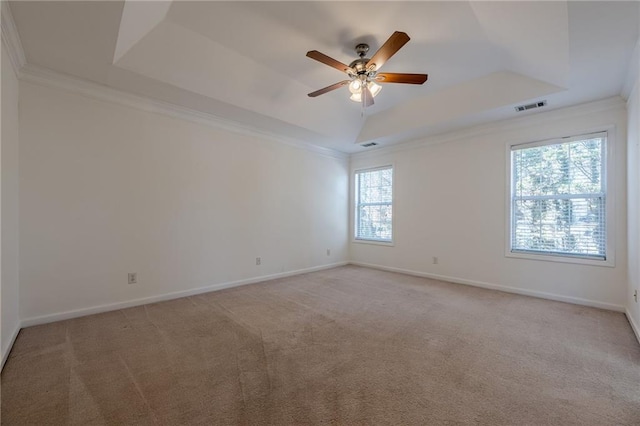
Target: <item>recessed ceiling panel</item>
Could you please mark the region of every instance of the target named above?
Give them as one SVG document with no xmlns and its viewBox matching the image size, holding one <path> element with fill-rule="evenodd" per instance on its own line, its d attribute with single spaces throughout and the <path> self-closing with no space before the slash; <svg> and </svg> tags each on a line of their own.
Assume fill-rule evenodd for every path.
<svg viewBox="0 0 640 426">
<path fill-rule="evenodd" d="M 114 55 L 114 63 L 118 61 L 127 51 L 154 28 L 164 20 L 171 5 L 170 1 L 161 2 L 157 1 L 153 2 L 129 1 L 125 1 L 118 33 L 118 39 Z"/>
<path fill-rule="evenodd" d="M 144 1 L 17 1 L 10 4 L 29 64 L 222 117 L 248 127 L 348 152 L 359 149 L 355 141 L 377 140 L 392 143 L 482 122 L 516 116 L 511 105 L 545 97 L 552 109 L 620 94 L 638 36 L 639 2 L 599 1 L 426 2 L 258 1 L 186 1 L 166 2 Z M 347 87 L 310 99 L 307 94 L 347 78 L 345 74 L 305 57 L 306 51 L 317 50 L 347 64 L 356 58 L 355 44 L 369 43 L 371 56 L 395 30 L 407 32 L 412 39 L 384 65 L 383 72 L 427 73 L 430 79 L 423 85 L 385 84 L 373 107 L 367 109 L 363 117 L 360 105 L 349 100 Z"/>
<path fill-rule="evenodd" d="M 410 133 L 415 134 L 419 129 L 442 123 L 449 123 L 467 116 L 471 116 L 487 110 L 491 110 L 523 101 L 564 91 L 565 89 L 512 72 L 498 72 L 445 89 L 430 96 L 416 99 L 380 113 L 369 117 L 358 138 L 358 144 L 382 138 L 388 140 L 390 136 L 399 133 Z"/>
<path fill-rule="evenodd" d="M 93 2 L 71 1 L 45 1 L 39 2 L 21 1 L 11 3 L 11 10 L 15 20 L 28 63 L 42 66 L 73 75 L 96 81 L 104 81 L 111 65 L 116 45 L 119 25 L 124 3 L 116 1 Z"/>
<path fill-rule="evenodd" d="M 540 80 L 560 86 L 566 86 L 569 72 L 569 26 L 567 1 L 526 1 L 524 2 L 471 2 L 471 6 L 491 43 L 502 48 L 508 54 L 508 62 L 504 63 L 504 68 Z"/>
<path fill-rule="evenodd" d="M 117 66 L 174 86 L 309 129 L 328 136 L 355 138 L 360 126 L 357 109 L 348 109 L 351 105 L 339 102 L 330 97 L 317 100 L 306 96 L 311 89 L 253 61 L 245 56 L 201 35 L 174 23 L 166 21 L 157 26 L 134 46 L 117 62 Z"/>
</svg>

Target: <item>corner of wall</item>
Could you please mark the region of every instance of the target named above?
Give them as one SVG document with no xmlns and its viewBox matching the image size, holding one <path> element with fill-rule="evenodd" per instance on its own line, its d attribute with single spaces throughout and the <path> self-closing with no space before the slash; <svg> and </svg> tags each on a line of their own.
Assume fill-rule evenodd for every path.
<svg viewBox="0 0 640 426">
<path fill-rule="evenodd" d="M 631 63 L 624 89 L 627 100 L 627 124 L 628 128 L 627 137 L 627 181 L 628 201 L 627 206 L 628 240 L 626 315 L 633 330 L 640 343 L 640 307 L 634 298 L 634 291 L 640 290 L 640 227 L 637 223 L 637 218 L 640 213 L 640 197 L 638 193 L 640 186 L 640 120 L 639 116 L 640 106 L 640 40 L 639 38 Z"/>
<path fill-rule="evenodd" d="M 18 324 L 13 331 L 8 342 L 7 346 L 3 351 L 1 356 L 0 371 L 1 372 L 4 367 L 12 348 L 19 333 L 22 327 L 21 324 Z"/>
<path fill-rule="evenodd" d="M 625 314 L 638 341 L 640 344 L 640 327 L 636 322 L 633 315 L 632 315 L 628 309 L 625 312 Z"/>
<path fill-rule="evenodd" d="M 633 52 L 631 58 L 628 71 L 621 91 L 621 95 L 625 100 L 629 100 L 630 96 L 634 89 L 637 84 L 638 76 L 640 72 L 640 37 L 637 42 Z"/>
<path fill-rule="evenodd" d="M 1 158 L 2 182 L 0 194 L 1 216 L 1 275 L 0 290 L 2 305 L 1 313 L 2 327 L 0 338 L 0 370 L 3 368 L 21 327 L 19 311 L 19 236 L 18 232 L 19 214 L 18 208 L 19 186 L 19 112 L 18 108 L 19 98 L 18 75 L 26 60 L 8 1 L 2 1 L 0 11 L 1 15 L 2 89 L 2 128 L 0 144 L 2 154 Z"/>
<path fill-rule="evenodd" d="M 26 58 L 19 35 L 8 1 L 2 1 L 0 13 L 1 15 L 1 27 L 2 41 L 7 50 L 8 55 L 13 68 L 16 75 L 19 75 L 21 69 L 26 63 Z"/>
</svg>

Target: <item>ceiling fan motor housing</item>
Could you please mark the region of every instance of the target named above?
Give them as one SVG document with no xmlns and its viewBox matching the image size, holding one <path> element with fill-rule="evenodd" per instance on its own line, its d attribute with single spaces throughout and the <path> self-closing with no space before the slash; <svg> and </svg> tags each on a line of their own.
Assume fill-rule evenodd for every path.
<svg viewBox="0 0 640 426">
<path fill-rule="evenodd" d="M 367 71 L 366 64 L 368 63 L 369 59 L 370 58 L 361 58 L 355 60 L 349 64 L 349 67 L 356 71 L 356 74 L 360 75 L 361 74 L 365 74 Z"/>
<path fill-rule="evenodd" d="M 369 50 L 369 45 L 365 43 L 360 44 L 356 45 L 355 50 L 359 57 L 360 58 L 355 60 L 350 63 L 349 67 L 356 71 L 357 75 L 368 74 L 374 70 L 372 69 L 367 70 L 366 64 L 371 60 L 365 56 Z"/>
</svg>

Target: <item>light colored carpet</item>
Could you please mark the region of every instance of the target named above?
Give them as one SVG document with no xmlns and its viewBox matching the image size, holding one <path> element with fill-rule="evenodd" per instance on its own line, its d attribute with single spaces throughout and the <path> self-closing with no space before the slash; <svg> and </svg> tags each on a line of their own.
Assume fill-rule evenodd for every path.
<svg viewBox="0 0 640 426">
<path fill-rule="evenodd" d="M 22 330 L 2 374 L 2 425 L 44 424 L 176 424 L 364 424 L 609 425 L 640 425 L 640 346 L 623 314 L 352 266 L 347 266 L 233 289 L 55 323 Z"/>
</svg>

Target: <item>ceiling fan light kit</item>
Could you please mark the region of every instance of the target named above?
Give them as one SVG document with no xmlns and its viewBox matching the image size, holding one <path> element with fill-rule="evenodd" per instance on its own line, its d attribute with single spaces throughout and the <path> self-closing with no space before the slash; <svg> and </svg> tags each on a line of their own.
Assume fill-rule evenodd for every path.
<svg viewBox="0 0 640 426">
<path fill-rule="evenodd" d="M 409 36 L 403 32 L 396 31 L 371 58 L 365 57 L 369 49 L 369 45 L 364 43 L 357 44 L 355 48 L 359 58 L 347 65 L 317 51 L 309 51 L 306 56 L 344 72 L 349 76 L 349 80 L 345 80 L 308 94 L 309 97 L 315 97 L 347 85 L 351 94 L 350 100 L 361 103 L 364 108 L 374 104 L 374 97 L 378 95 L 382 87 L 377 83 L 423 84 L 428 78 L 428 74 L 378 73 L 382 65 L 410 40 Z"/>
<path fill-rule="evenodd" d="M 349 85 L 349 89 L 351 93 L 350 99 L 355 102 L 362 102 L 362 93 L 365 86 L 370 92 L 372 97 L 375 98 L 380 91 L 382 87 L 371 80 L 367 79 L 363 81 L 358 78 L 354 78 Z"/>
</svg>

